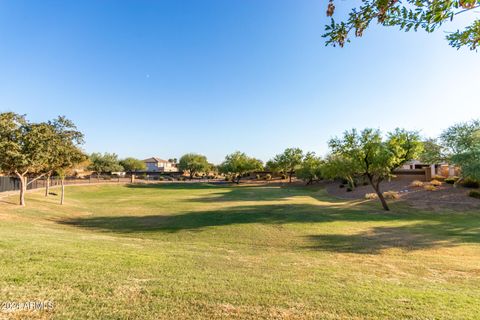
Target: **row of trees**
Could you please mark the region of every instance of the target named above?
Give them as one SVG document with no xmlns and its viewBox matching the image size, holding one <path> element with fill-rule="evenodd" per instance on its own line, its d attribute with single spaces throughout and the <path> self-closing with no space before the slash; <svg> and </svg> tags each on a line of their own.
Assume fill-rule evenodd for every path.
<svg viewBox="0 0 480 320">
<path fill-rule="evenodd" d="M 220 172 L 231 178 L 234 182 L 239 183 L 242 177 L 252 172 L 266 170 L 287 175 L 290 183 L 294 174 L 308 184 L 321 179 L 332 179 L 341 178 L 347 180 L 353 189 L 357 179 L 363 178 L 371 185 L 385 210 L 389 209 L 381 191 L 381 183 L 391 178 L 395 169 L 412 159 L 420 159 L 423 163 L 432 164 L 445 161 L 460 167 L 462 177 L 480 181 L 480 120 L 475 120 L 470 122 L 457 124 L 444 131 L 439 138 L 422 140 L 417 132 L 397 129 L 384 135 L 377 129 L 352 130 L 346 131 L 342 136 L 329 140 L 330 153 L 323 159 L 312 152 L 304 153 L 300 148 L 289 148 L 266 163 L 238 151 L 226 156 L 225 160 L 218 166 L 209 163 L 205 156 L 193 153 L 184 154 L 178 162 L 179 169 L 189 174 L 191 178 L 202 173 L 207 174 Z M 83 143 L 83 135 L 72 122 L 64 117 L 45 122 L 36 123 L 28 121 L 23 115 L 8 112 L 0 114 L 0 170 L 4 173 L 17 176 L 20 182 L 20 204 L 25 206 L 25 192 L 28 185 L 43 177 L 47 179 L 45 196 L 49 195 L 50 177 L 55 174 L 61 178 L 62 191 L 61 204 L 64 200 L 64 179 L 74 167 L 88 159 L 87 168 L 100 174 L 108 172 L 125 171 L 131 172 L 144 171 L 146 167 L 143 161 L 133 158 L 119 160 L 117 154 L 103 153 L 94 153 L 87 157 L 80 147 Z"/>
<path fill-rule="evenodd" d="M 62 185 L 61 204 L 64 200 L 64 180 L 69 171 L 77 164 L 85 160 L 86 156 L 79 147 L 83 142 L 83 135 L 72 122 L 64 117 L 59 117 L 51 121 L 36 123 L 28 121 L 25 116 L 10 112 L 0 114 L 0 171 L 4 173 L 17 176 L 20 182 L 20 205 L 25 206 L 25 192 L 29 184 L 43 177 L 47 177 L 46 197 L 49 193 L 49 183 L 51 175 L 55 173 L 60 176 Z"/>
</svg>

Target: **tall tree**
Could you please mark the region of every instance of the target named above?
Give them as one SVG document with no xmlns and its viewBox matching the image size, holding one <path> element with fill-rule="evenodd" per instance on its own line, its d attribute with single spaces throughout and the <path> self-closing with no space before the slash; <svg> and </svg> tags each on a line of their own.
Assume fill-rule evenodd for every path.
<svg viewBox="0 0 480 320">
<path fill-rule="evenodd" d="M 462 178 L 472 178 L 470 179 L 480 180 L 480 120 L 474 120 L 469 122 L 456 124 L 447 129 L 442 133 L 440 138 L 447 151 L 447 156 L 452 163 L 460 166 Z"/>
<path fill-rule="evenodd" d="M 219 167 L 221 173 L 232 175 L 232 180 L 238 184 L 239 184 L 242 176 L 248 173 L 263 169 L 263 165 L 262 161 L 252 157 L 247 156 L 246 154 L 239 151 L 233 153 L 226 156 L 224 161 Z"/>
<path fill-rule="evenodd" d="M 418 160 L 425 164 L 437 164 L 444 161 L 445 159 L 445 155 L 443 154 L 443 150 L 442 146 L 438 143 L 437 139 L 435 139 L 429 138 L 431 139 L 427 139 L 422 142 L 423 146 L 423 150 L 422 151 L 419 155 Z"/>
<path fill-rule="evenodd" d="M 32 123 L 26 120 L 25 116 L 20 115 L 10 112 L 0 114 L 0 170 L 6 173 L 16 175 L 20 182 L 20 205 L 25 206 L 25 193 L 29 184 L 44 176 L 47 162 L 53 146 L 52 141 L 56 135 L 48 123 Z M 32 179 L 28 180 L 29 176 Z"/>
<path fill-rule="evenodd" d="M 88 169 L 96 172 L 98 177 L 103 173 L 110 173 L 114 172 L 123 171 L 123 167 L 119 163 L 118 156 L 114 153 L 103 153 L 105 154 L 97 153 L 92 153 L 90 156 L 90 164 Z"/>
<path fill-rule="evenodd" d="M 382 205 L 385 210 L 390 210 L 382 194 L 380 186 L 381 182 L 391 177 L 393 170 L 399 167 L 406 162 L 418 156 L 421 151 L 422 145 L 418 133 L 404 130 L 398 129 L 388 134 L 386 140 L 383 139 L 379 130 L 371 129 L 365 129 L 359 134 L 355 129 L 345 132 L 342 138 L 335 138 L 328 141 L 333 155 L 339 156 L 346 160 L 352 166 L 351 170 L 357 175 L 366 177 L 380 200 Z"/>
<path fill-rule="evenodd" d="M 197 173 L 204 172 L 209 169 L 209 164 L 206 157 L 202 155 L 193 153 L 189 153 L 182 156 L 179 161 L 179 170 L 185 171 L 189 173 L 189 174 L 191 180 Z"/>
<path fill-rule="evenodd" d="M 301 179 L 307 183 L 307 185 L 312 184 L 313 182 L 322 178 L 322 168 L 323 162 L 321 158 L 316 156 L 314 152 L 308 152 L 305 156 L 299 168 L 297 168 L 296 173 L 297 178 Z"/>
<path fill-rule="evenodd" d="M 350 42 L 350 36 L 352 33 L 357 37 L 361 37 L 365 29 L 375 22 L 383 26 L 396 26 L 405 31 L 423 29 L 427 32 L 433 32 L 446 22 L 450 22 L 458 15 L 463 13 L 470 12 L 480 6 L 480 0 L 408 0 L 404 1 L 390 0 L 362 0 L 359 6 L 352 9 L 345 21 L 337 22 L 332 18 L 330 24 L 325 26 L 326 33 L 322 36 L 326 39 L 326 45 L 330 45 L 343 47 L 346 42 Z M 452 47 L 458 48 L 465 46 L 475 51 L 480 43 L 480 20 L 474 18 L 472 23 L 463 30 L 459 30 L 448 34 L 446 37 Z M 330 0 L 327 8 L 327 16 L 332 17 L 335 11 L 335 5 L 333 0 Z M 474 14 L 478 14 L 474 10 Z"/>
<path fill-rule="evenodd" d="M 290 184 L 292 181 L 292 177 L 295 172 L 295 170 L 299 168 L 302 163 L 303 157 L 303 151 L 298 148 L 288 148 L 281 154 L 276 155 L 270 164 L 273 164 L 273 166 L 280 169 L 283 173 L 288 174 Z"/>
<path fill-rule="evenodd" d="M 327 179 L 331 179 L 332 180 L 340 178 L 345 179 L 348 183 L 349 187 L 353 190 L 355 187 L 355 179 L 358 174 L 359 169 L 356 166 L 356 162 L 349 158 L 343 156 L 339 154 L 329 154 L 326 158 L 321 170 L 322 176 Z"/>
<path fill-rule="evenodd" d="M 50 179 L 52 174 L 58 170 L 65 168 L 66 164 L 70 164 L 72 166 L 78 164 L 71 161 L 73 159 L 66 159 L 72 157 L 71 153 L 76 153 L 77 151 L 81 154 L 80 161 L 84 161 L 86 157 L 84 156 L 82 151 L 79 150 L 79 146 L 84 143 L 84 135 L 80 132 L 72 121 L 63 116 L 61 116 L 56 119 L 47 123 L 51 128 L 53 133 L 50 141 L 50 146 L 44 171 L 45 171 L 46 179 L 45 196 L 49 196 Z"/>
</svg>

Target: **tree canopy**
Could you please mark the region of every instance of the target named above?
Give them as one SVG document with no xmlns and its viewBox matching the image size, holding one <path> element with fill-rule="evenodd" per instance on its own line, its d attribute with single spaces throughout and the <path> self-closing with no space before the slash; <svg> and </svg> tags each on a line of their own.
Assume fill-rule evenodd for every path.
<svg viewBox="0 0 480 320">
<path fill-rule="evenodd" d="M 480 120 L 474 120 L 470 122 L 456 124 L 447 129 L 442 133 L 440 138 L 446 150 L 448 159 L 454 164 L 460 166 L 462 177 L 480 180 Z"/>
<path fill-rule="evenodd" d="M 388 134 L 386 139 L 383 139 L 380 131 L 373 129 L 365 129 L 359 133 L 355 129 L 345 132 L 342 138 L 334 138 L 329 141 L 329 145 L 334 156 L 347 162 L 351 169 L 346 174 L 342 174 L 340 170 L 336 171 L 344 176 L 353 174 L 357 176 L 362 176 L 366 177 L 378 196 L 385 210 L 390 210 L 380 189 L 380 183 L 392 176 L 392 171 L 408 161 L 417 157 L 422 147 L 421 141 L 417 132 L 410 132 L 402 129 L 398 129 Z"/>
<path fill-rule="evenodd" d="M 97 153 L 92 153 L 90 156 L 90 165 L 88 166 L 88 170 L 95 171 L 99 177 L 100 174 L 116 172 L 123 171 L 124 169 L 119 162 L 118 155 L 114 153 L 103 153 L 105 154 Z"/>
<path fill-rule="evenodd" d="M 442 144 L 438 143 L 437 139 L 429 138 L 422 142 L 423 146 L 423 150 L 419 155 L 418 160 L 425 164 L 437 164 L 442 162 L 445 160 L 445 156 L 443 153 L 443 149 Z"/>
<path fill-rule="evenodd" d="M 305 156 L 301 164 L 296 170 L 296 177 L 303 180 L 307 182 L 307 185 L 312 183 L 322 178 L 322 168 L 323 162 L 321 158 L 316 156 L 314 152 L 308 152 Z"/>
<path fill-rule="evenodd" d="M 20 115 L 10 112 L 0 114 L 0 170 L 6 173 L 16 175 L 20 181 L 20 204 L 25 205 L 24 195 L 28 184 L 29 184 L 43 176 L 51 174 L 53 171 L 64 170 L 85 159 L 83 153 L 79 148 L 79 144 L 83 143 L 83 135 L 78 131 L 73 123 L 64 117 L 59 117 L 52 121 L 37 123 L 33 123 L 26 120 L 25 116 Z"/>
<path fill-rule="evenodd" d="M 207 160 L 206 156 L 194 153 L 189 153 L 184 155 L 180 158 L 178 166 L 180 170 L 188 172 L 191 180 L 197 173 L 208 171 L 209 167 L 209 164 Z"/>
<path fill-rule="evenodd" d="M 224 162 L 219 166 L 220 172 L 232 175 L 232 179 L 238 184 L 240 180 L 243 175 L 248 173 L 263 169 L 263 165 L 262 161 L 252 157 L 247 156 L 246 154 L 239 151 L 233 153 L 226 156 Z"/>
<path fill-rule="evenodd" d="M 353 34 L 357 37 L 361 37 L 366 29 L 374 22 L 383 26 L 395 26 L 405 31 L 422 29 L 430 33 L 435 31 L 446 22 L 452 21 L 456 16 L 473 10 L 480 6 L 480 0 L 438 0 L 433 1 L 423 0 L 409 0 L 405 1 L 389 0 L 362 0 L 359 6 L 352 9 L 344 21 L 337 22 L 332 18 L 330 24 L 325 26 L 325 33 L 323 36 L 326 40 L 326 45 L 330 45 L 343 47 L 346 42 L 350 42 L 351 34 Z M 474 19 L 470 25 L 461 30 L 449 33 L 446 37 L 450 45 L 458 49 L 462 47 L 467 47 L 472 50 L 476 50 L 480 42 L 480 20 Z M 326 12 L 328 17 L 332 17 L 336 9 L 334 1 L 330 0 Z"/>
<path fill-rule="evenodd" d="M 125 171 L 129 172 L 144 171 L 147 169 L 146 164 L 142 161 L 138 159 L 132 157 L 128 157 L 128 158 L 122 160 L 118 163 L 124 168 Z"/>
<path fill-rule="evenodd" d="M 289 182 L 292 182 L 292 177 L 296 169 L 298 169 L 302 163 L 303 157 L 303 151 L 298 148 L 286 148 L 283 153 L 275 156 L 274 159 L 268 162 L 268 165 L 282 172 L 289 175 Z"/>
</svg>

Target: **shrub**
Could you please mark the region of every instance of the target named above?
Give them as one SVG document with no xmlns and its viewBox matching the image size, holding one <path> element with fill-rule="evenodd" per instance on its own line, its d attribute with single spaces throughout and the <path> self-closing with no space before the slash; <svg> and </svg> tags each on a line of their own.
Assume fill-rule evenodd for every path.
<svg viewBox="0 0 480 320">
<path fill-rule="evenodd" d="M 175 180 L 171 177 L 168 177 L 168 181 L 173 181 Z"/>
<path fill-rule="evenodd" d="M 399 199 L 400 197 L 399 193 L 395 191 L 390 191 L 392 190 L 384 192 L 383 193 L 384 198 L 389 199 Z"/>
<path fill-rule="evenodd" d="M 442 181 L 446 178 L 444 176 L 440 175 L 434 175 L 433 178 L 434 180 L 438 180 Z"/>
<path fill-rule="evenodd" d="M 442 182 L 438 180 L 434 179 L 435 180 L 430 181 L 430 185 L 435 186 L 437 187 L 442 185 Z"/>
<path fill-rule="evenodd" d="M 454 184 L 458 179 L 458 177 L 448 177 L 450 178 L 446 178 L 444 181 L 445 183 L 450 184 Z"/>
<path fill-rule="evenodd" d="M 345 188 L 345 186 L 346 185 L 343 184 L 339 185 L 339 188 Z"/>
<path fill-rule="evenodd" d="M 354 190 L 350 187 L 347 187 L 346 190 L 347 192 L 351 192 Z"/>
<path fill-rule="evenodd" d="M 282 173 L 281 178 L 283 180 L 287 179 L 287 177 L 284 173 L 283 175 Z"/>
<path fill-rule="evenodd" d="M 268 181 L 272 179 L 272 178 L 271 174 L 266 174 L 265 179 L 266 180 Z"/>
<path fill-rule="evenodd" d="M 164 181 L 164 177 L 161 177 L 161 176 L 157 179 L 160 181 Z"/>
<path fill-rule="evenodd" d="M 424 182 L 418 180 L 416 180 L 414 181 L 410 184 L 412 187 L 422 187 L 424 186 Z"/>
<path fill-rule="evenodd" d="M 425 190 L 430 191 L 436 191 L 437 189 L 438 188 L 433 185 L 425 185 L 424 188 Z"/>
<path fill-rule="evenodd" d="M 472 179 L 468 178 L 467 178 L 463 180 L 462 183 L 463 186 L 469 188 L 479 188 L 480 186 L 480 182 L 477 180 Z"/>
<path fill-rule="evenodd" d="M 378 198 L 378 195 L 375 193 L 369 193 L 365 194 L 365 199 L 369 200 L 373 200 Z"/>
<path fill-rule="evenodd" d="M 364 186 L 370 185 L 369 184 L 369 182 L 365 181 L 361 184 Z"/>
<path fill-rule="evenodd" d="M 478 199 L 480 199 L 480 192 L 478 191 L 473 190 L 471 191 L 467 194 L 471 197 Z"/>
</svg>

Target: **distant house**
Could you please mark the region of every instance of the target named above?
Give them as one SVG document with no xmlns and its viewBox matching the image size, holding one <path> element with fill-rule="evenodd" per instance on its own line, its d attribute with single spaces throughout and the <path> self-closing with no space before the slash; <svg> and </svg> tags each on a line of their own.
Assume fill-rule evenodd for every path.
<svg viewBox="0 0 480 320">
<path fill-rule="evenodd" d="M 459 175 L 459 168 L 454 166 L 447 163 L 429 164 L 425 164 L 417 160 L 412 160 L 405 163 L 401 168 L 397 169 L 397 173 L 403 172 L 404 174 L 409 172 L 414 173 L 415 171 L 419 171 L 423 170 L 425 172 L 426 180 L 428 181 L 437 176 L 450 177 Z"/>
<path fill-rule="evenodd" d="M 152 172 L 178 172 L 178 169 L 175 163 L 155 157 L 154 157 L 143 160 L 143 161 L 146 165 L 147 169 L 147 171 Z"/>
</svg>

